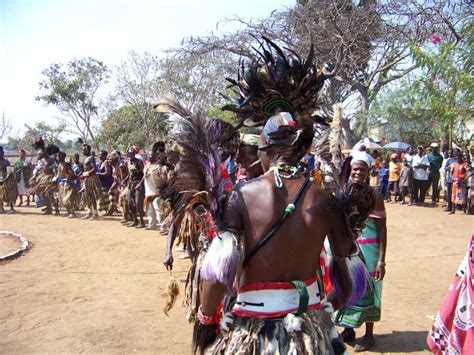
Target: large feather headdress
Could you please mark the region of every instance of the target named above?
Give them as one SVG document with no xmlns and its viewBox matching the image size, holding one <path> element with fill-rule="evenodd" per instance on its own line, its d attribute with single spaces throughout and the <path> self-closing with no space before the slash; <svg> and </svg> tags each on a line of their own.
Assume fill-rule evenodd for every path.
<svg viewBox="0 0 474 355">
<path fill-rule="evenodd" d="M 232 90 L 238 97 L 233 98 L 223 95 L 226 99 L 232 102 L 221 109 L 236 113 L 237 125 L 258 126 L 264 125 L 268 118 L 275 114 L 278 110 L 288 112 L 298 119 L 312 117 L 315 123 L 328 124 L 326 119 L 314 114 L 319 105 L 318 100 L 325 81 L 331 74 L 325 72 L 324 68 L 317 66 L 314 61 L 314 51 L 312 46 L 306 58 L 302 58 L 293 50 L 286 48 L 281 48 L 274 42 L 263 36 L 258 48 L 254 48 L 254 57 L 247 63 L 242 61 L 239 66 L 237 79 L 225 78 L 230 84 L 227 88 Z"/>
</svg>

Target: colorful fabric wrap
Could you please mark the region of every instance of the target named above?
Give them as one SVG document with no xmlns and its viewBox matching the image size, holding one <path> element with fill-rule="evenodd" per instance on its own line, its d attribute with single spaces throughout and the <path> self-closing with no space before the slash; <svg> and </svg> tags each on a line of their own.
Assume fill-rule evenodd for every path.
<svg viewBox="0 0 474 355">
<path fill-rule="evenodd" d="M 474 283 L 473 279 L 474 271 L 474 235 L 472 233 L 465 258 L 463 260 L 435 318 L 435 320 L 427 338 L 427 342 L 430 349 L 434 354 L 471 354 L 474 347 Z"/>
<path fill-rule="evenodd" d="M 276 145 L 285 142 L 272 138 L 272 133 L 278 131 L 280 126 L 293 126 L 297 123 L 293 119 L 292 115 L 287 112 L 281 112 L 269 118 L 263 128 L 263 133 L 266 139 L 270 145 Z M 258 147 L 261 149 L 262 147 Z"/>
<path fill-rule="evenodd" d="M 368 218 L 365 223 L 365 227 L 361 235 L 357 240 L 361 252 L 364 258 L 365 264 L 371 277 L 368 278 L 368 284 L 365 292 L 360 300 L 337 311 L 335 315 L 335 321 L 337 325 L 346 327 L 357 328 L 367 322 L 376 322 L 381 320 L 381 301 L 383 281 L 376 281 L 374 280 L 379 254 L 379 241 L 374 218 Z"/>
</svg>

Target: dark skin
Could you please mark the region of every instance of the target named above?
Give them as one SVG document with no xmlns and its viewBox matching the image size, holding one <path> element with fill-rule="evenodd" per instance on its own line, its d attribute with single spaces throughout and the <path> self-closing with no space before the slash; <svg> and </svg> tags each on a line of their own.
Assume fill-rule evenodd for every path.
<svg viewBox="0 0 474 355">
<path fill-rule="evenodd" d="M 129 167 L 133 164 L 135 164 L 137 168 L 138 171 L 142 171 L 143 173 L 144 166 L 143 161 L 135 157 L 135 152 L 133 151 L 129 151 L 127 152 L 127 156 L 129 159 Z M 137 217 L 137 216 L 136 212 L 131 211 L 132 218 L 135 222 L 138 218 L 140 222 L 139 223 L 144 224 L 143 216 Z M 139 190 L 143 184 L 143 180 L 141 180 L 135 187 L 131 186 L 130 187 L 130 188 L 134 188 L 135 190 Z"/>
<path fill-rule="evenodd" d="M 111 167 L 109 162 L 107 159 L 107 152 L 105 151 L 101 151 L 99 158 L 102 166 L 105 168 L 104 172 L 100 173 L 97 173 L 97 175 L 102 175 L 106 176 L 106 175 L 110 174 Z"/>
<path fill-rule="evenodd" d="M 247 180 L 250 180 L 259 176 L 263 174 L 263 170 L 261 164 L 257 162 L 259 158 L 257 154 L 258 150 L 256 146 L 254 146 L 242 143 L 239 148 L 236 158 L 236 162 L 241 165 L 241 173 L 247 177 Z"/>
<path fill-rule="evenodd" d="M 96 168 L 95 159 L 91 156 L 91 152 L 89 147 L 83 147 L 83 154 L 86 158 L 84 161 L 84 169 L 83 176 L 86 177 L 96 172 Z M 94 202 L 90 202 L 92 203 L 87 207 L 95 211 L 97 210 L 97 203 L 95 200 Z"/>
<path fill-rule="evenodd" d="M 384 266 L 387 242 L 386 216 L 375 219 L 376 228 L 379 240 L 379 262 L 377 265 L 374 278 L 377 282 L 383 280 L 385 273 L 385 266 Z M 354 182 L 360 184 L 366 183 L 369 172 L 369 167 L 363 162 L 359 161 L 354 163 L 351 168 L 351 177 Z M 374 322 L 366 322 L 366 333 L 358 345 L 366 350 L 375 344 L 375 340 L 373 334 Z M 374 190 L 375 196 L 376 198 L 374 211 L 381 211 L 385 212 L 383 197 L 378 192 Z M 346 328 L 342 334 L 345 337 L 355 335 L 353 328 Z"/>
<path fill-rule="evenodd" d="M 282 282 L 296 280 L 305 280 L 313 277 L 319 266 L 319 257 L 325 237 L 328 235 L 334 255 L 347 256 L 353 244 L 347 236 L 342 213 L 330 212 L 327 207 L 334 203 L 334 198 L 314 184 L 309 184 L 298 203 L 295 212 L 288 218 L 269 243 L 265 245 L 247 265 L 240 276 L 239 285 L 257 282 Z M 275 185 L 274 174 L 268 173 L 234 189 L 230 196 L 224 214 L 224 225 L 237 231 L 239 235 L 243 239 L 246 251 L 251 250 L 257 243 L 280 218 L 287 205 L 292 202 L 304 179 L 302 176 L 294 179 L 284 179 L 284 188 L 278 189 Z M 224 285 L 203 280 L 202 293 L 202 312 L 209 316 L 214 314 L 226 291 Z M 278 161 L 270 159 L 262 153 L 263 162 L 274 164 Z M 327 301 L 335 302 L 334 294 L 329 294 Z M 348 280 L 346 274 L 345 280 L 346 286 Z"/>
<path fill-rule="evenodd" d="M 3 149 L 0 149 L 0 179 L 3 183 L 12 178 L 13 174 L 7 174 L 7 168 L 10 164 L 8 160 L 4 158 L 4 153 Z M 1 202 L 0 211 L 4 212 L 3 203 L 3 199 Z M 10 208 L 13 212 L 14 210 L 13 202 L 10 202 Z"/>
</svg>

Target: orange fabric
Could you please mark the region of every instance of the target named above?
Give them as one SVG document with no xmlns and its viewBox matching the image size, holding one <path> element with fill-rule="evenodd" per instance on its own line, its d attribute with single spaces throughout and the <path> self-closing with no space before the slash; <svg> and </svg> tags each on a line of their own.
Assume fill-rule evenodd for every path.
<svg viewBox="0 0 474 355">
<path fill-rule="evenodd" d="M 314 169 L 313 172 L 314 183 L 320 186 L 322 183 L 322 173 L 320 169 Z"/>
<path fill-rule="evenodd" d="M 389 164 L 389 182 L 394 181 L 398 181 L 400 177 L 400 173 L 401 169 L 402 168 L 400 163 L 395 163 L 391 161 Z"/>
</svg>

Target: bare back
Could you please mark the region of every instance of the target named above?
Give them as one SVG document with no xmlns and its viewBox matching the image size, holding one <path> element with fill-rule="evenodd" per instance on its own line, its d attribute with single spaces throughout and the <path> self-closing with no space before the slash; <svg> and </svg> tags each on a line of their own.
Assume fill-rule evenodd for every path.
<svg viewBox="0 0 474 355">
<path fill-rule="evenodd" d="M 305 280 L 314 276 L 319 266 L 319 258 L 326 235 L 331 235 L 330 242 L 337 238 L 339 248 L 346 250 L 350 242 L 344 233 L 344 227 L 343 218 L 329 208 L 335 205 L 335 199 L 330 195 L 314 184 L 309 184 L 305 189 L 298 202 L 294 211 L 286 220 L 267 244 L 265 244 L 249 262 L 244 270 L 240 281 L 241 285 L 253 282 L 270 282 L 300 280 Z M 281 189 L 275 186 L 273 174 L 267 174 L 243 185 L 234 192 L 238 195 L 237 202 L 234 206 L 228 206 L 235 212 L 229 212 L 235 220 L 240 220 L 233 227 L 243 233 L 245 256 L 254 247 L 281 218 L 287 205 L 293 202 L 304 181 L 304 177 L 283 181 L 284 185 Z"/>
</svg>

